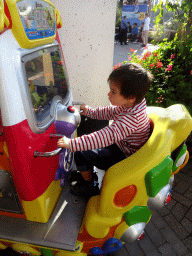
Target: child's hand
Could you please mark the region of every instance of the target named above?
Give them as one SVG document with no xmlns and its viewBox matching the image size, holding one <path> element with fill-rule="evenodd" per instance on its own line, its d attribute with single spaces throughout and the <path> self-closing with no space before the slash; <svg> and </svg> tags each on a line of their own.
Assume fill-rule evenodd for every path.
<svg viewBox="0 0 192 256">
<path fill-rule="evenodd" d="M 70 149 L 70 139 L 64 136 L 65 137 L 60 138 L 57 143 L 57 147 L 65 148 Z"/>
<path fill-rule="evenodd" d="M 80 114 L 82 115 L 86 115 L 88 108 L 88 106 L 84 104 L 83 104 L 81 105 L 80 106 L 80 110 L 82 110 L 84 111 Z"/>
</svg>

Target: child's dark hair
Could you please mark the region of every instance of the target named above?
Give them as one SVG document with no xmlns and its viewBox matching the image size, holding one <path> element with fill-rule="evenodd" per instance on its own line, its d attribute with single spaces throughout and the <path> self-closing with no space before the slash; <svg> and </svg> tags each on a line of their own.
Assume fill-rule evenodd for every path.
<svg viewBox="0 0 192 256">
<path fill-rule="evenodd" d="M 120 90 L 120 94 L 125 98 L 129 98 L 130 96 L 134 96 L 136 99 L 136 104 L 140 103 L 148 92 L 151 82 L 153 78 L 152 74 L 146 70 L 140 65 L 135 63 L 130 63 L 128 64 L 122 65 L 117 68 L 109 75 L 108 82 L 115 82 L 117 86 L 118 86 Z"/>
</svg>

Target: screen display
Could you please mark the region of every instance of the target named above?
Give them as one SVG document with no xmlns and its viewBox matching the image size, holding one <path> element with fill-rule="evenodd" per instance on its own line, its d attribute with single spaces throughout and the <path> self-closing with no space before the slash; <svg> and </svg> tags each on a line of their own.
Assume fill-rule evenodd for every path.
<svg viewBox="0 0 192 256">
<path fill-rule="evenodd" d="M 60 54 L 57 49 L 50 49 L 48 50 L 40 51 L 27 57 L 25 64 L 25 70 L 27 78 L 27 86 L 30 92 L 33 109 L 35 115 L 38 122 L 42 122 L 50 113 L 51 105 L 54 97 L 58 95 L 64 99 L 68 96 L 68 89 L 66 75 L 65 66 Z"/>
<path fill-rule="evenodd" d="M 52 36 L 55 34 L 56 26 L 56 21 L 55 8 L 48 3 L 41 0 L 21 0 L 16 3 L 17 7 L 23 27 L 28 38 L 28 39 L 32 40 L 44 38 Z"/>
</svg>

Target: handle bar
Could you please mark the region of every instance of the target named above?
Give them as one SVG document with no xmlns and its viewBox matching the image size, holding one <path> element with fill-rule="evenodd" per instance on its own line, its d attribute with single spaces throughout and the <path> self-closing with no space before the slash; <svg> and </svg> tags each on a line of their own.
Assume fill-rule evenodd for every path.
<svg viewBox="0 0 192 256">
<path fill-rule="evenodd" d="M 64 148 L 57 148 L 56 150 L 49 152 L 40 152 L 36 151 L 35 150 L 34 155 L 35 159 L 37 157 L 51 157 L 57 155 L 59 152 L 60 154 L 60 151 Z"/>
</svg>

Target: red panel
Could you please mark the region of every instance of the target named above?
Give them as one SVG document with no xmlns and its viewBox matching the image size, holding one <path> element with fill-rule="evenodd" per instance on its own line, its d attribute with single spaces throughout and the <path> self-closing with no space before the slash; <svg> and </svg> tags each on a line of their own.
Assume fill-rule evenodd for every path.
<svg viewBox="0 0 192 256">
<path fill-rule="evenodd" d="M 4 132 L 9 152 L 10 158 L 12 165 L 13 173 L 12 173 L 15 186 L 19 195 L 20 199 L 28 201 L 34 200 L 38 197 L 43 194 L 50 184 L 54 179 L 56 171 L 58 167 L 59 159 L 59 155 L 52 157 L 47 158 L 45 157 L 40 157 L 34 158 L 34 153 L 36 150 L 42 152 L 47 152 L 55 150 L 57 147 L 57 138 L 50 139 L 50 133 L 55 133 L 55 128 L 53 124 L 45 133 L 41 134 L 36 134 L 32 132 L 26 119 L 20 123 L 10 127 L 4 127 Z"/>
</svg>

